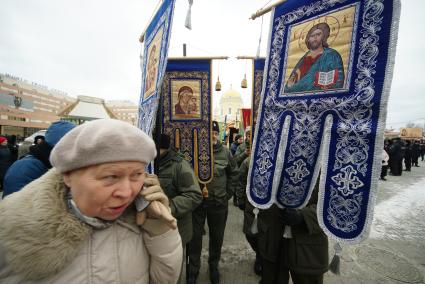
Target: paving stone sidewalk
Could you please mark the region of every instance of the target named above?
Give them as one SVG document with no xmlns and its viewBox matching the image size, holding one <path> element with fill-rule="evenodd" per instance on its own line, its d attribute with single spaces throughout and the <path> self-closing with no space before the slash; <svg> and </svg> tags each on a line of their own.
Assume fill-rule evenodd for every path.
<svg viewBox="0 0 425 284">
<path fill-rule="evenodd" d="M 379 283 L 424 283 L 425 277 L 425 224 L 424 220 L 425 212 L 425 163 L 421 162 L 419 167 L 412 167 L 412 172 L 403 172 L 403 176 L 388 176 L 386 181 L 380 181 L 374 222 L 371 235 L 368 239 L 358 245 L 344 246 L 341 261 L 341 275 L 337 276 L 329 272 L 325 274 L 325 283 L 351 284 L 358 283 L 370 284 Z M 229 202 L 229 217 L 227 223 L 220 267 L 221 275 L 221 283 L 240 284 L 258 283 L 260 279 L 252 270 L 255 255 L 250 248 L 242 232 L 242 212 Z M 398 205 L 391 205 L 394 198 L 398 198 L 400 192 L 407 194 L 415 189 L 418 194 L 412 204 L 406 204 L 413 201 L 399 199 L 403 207 L 407 208 L 412 207 L 412 214 L 406 216 L 402 214 L 389 223 L 385 219 L 386 214 L 385 210 L 389 211 L 388 216 L 400 209 Z M 207 257 L 208 233 L 203 239 L 202 266 L 198 280 L 200 284 L 209 283 Z M 330 241 L 330 260 L 333 255 L 333 242 Z"/>
</svg>

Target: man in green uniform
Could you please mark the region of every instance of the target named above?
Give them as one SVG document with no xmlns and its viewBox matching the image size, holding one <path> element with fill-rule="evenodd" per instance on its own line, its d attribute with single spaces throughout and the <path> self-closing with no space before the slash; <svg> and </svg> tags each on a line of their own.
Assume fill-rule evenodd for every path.
<svg viewBox="0 0 425 284">
<path fill-rule="evenodd" d="M 163 134 L 161 134 L 158 142 L 160 151 L 159 159 L 156 161 L 158 164 L 158 176 L 162 189 L 169 199 L 170 203 L 171 213 L 177 220 L 177 225 L 182 241 L 183 249 L 185 249 L 186 245 L 191 239 L 193 234 L 192 217 L 192 212 L 202 203 L 202 194 L 196 177 L 189 163 L 185 160 L 183 155 L 170 147 L 170 136 Z"/>
<path fill-rule="evenodd" d="M 318 284 L 323 283 L 323 275 L 328 269 L 328 241 L 327 237 L 319 226 L 316 213 L 316 207 L 318 196 L 318 182 L 307 206 L 301 209 L 280 209 L 275 205 L 266 210 L 261 210 L 258 218 L 259 234 L 258 245 L 259 251 L 262 257 L 263 264 L 261 284 L 288 284 L 290 276 L 293 284 Z M 284 232 L 285 225 L 290 226 L 290 233 Z"/>
<path fill-rule="evenodd" d="M 238 175 L 237 166 L 228 148 L 222 145 L 219 141 L 219 127 L 217 122 L 213 120 L 213 133 L 212 137 L 214 160 L 214 176 L 211 182 L 207 185 L 207 189 L 203 189 L 204 197 L 202 204 L 193 212 L 193 237 L 189 244 L 188 252 L 189 256 L 189 260 L 188 283 L 192 284 L 196 282 L 200 267 L 200 259 L 202 247 L 202 232 L 206 219 L 207 221 L 209 230 L 209 259 L 208 257 L 210 281 L 214 284 L 219 283 L 220 275 L 219 276 L 218 263 L 220 258 L 228 212 L 228 201 L 232 196 L 237 185 Z"/>
</svg>

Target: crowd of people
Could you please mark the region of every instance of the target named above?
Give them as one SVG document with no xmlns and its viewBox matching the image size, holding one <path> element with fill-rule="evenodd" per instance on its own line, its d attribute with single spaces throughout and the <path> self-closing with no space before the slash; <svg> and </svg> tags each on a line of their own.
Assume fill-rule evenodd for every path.
<svg viewBox="0 0 425 284">
<path fill-rule="evenodd" d="M 425 141 L 420 139 L 403 140 L 400 138 L 396 138 L 389 140 L 385 140 L 384 145 L 382 163 L 382 169 L 380 179 L 385 181 L 388 173 L 394 176 L 401 176 L 403 171 L 407 171 L 410 172 L 412 167 L 419 167 L 419 159 L 424 162 L 425 150 Z"/>
<path fill-rule="evenodd" d="M 256 255 L 252 270 L 261 277 L 260 283 L 296 283 L 323 283 L 323 277 L 329 266 L 327 237 L 318 224 L 316 209 L 318 194 L 318 182 L 306 207 L 302 209 L 279 208 L 275 205 L 268 209 L 257 209 L 247 201 L 246 189 L 251 150 L 251 128 L 245 129 L 244 135 L 237 135 L 229 148 L 219 140 L 220 129 L 217 122 L 213 121 L 212 138 L 214 163 L 212 180 L 207 184 L 200 184 L 190 164 L 165 134 L 154 135 L 155 141 L 138 128 L 119 120 L 100 119 L 77 126 L 65 121 L 54 122 L 47 130 L 45 136 L 36 137 L 27 154 L 18 160 L 16 144 L 5 137 L 0 137 L 0 163 L 3 199 L 0 203 L 0 282 L 11 283 L 157 283 L 197 283 L 201 265 L 202 239 L 208 225 L 208 271 L 211 284 L 220 283 L 220 260 L 227 220 L 229 200 L 233 198 L 233 204 L 243 211 L 243 234 Z M 419 141 L 405 141 L 394 139 L 385 143 L 381 180 L 385 180 L 388 166 L 392 175 L 401 175 L 403 158 L 406 172 L 418 164 L 418 158 L 424 159 L 425 145 Z M 145 168 L 153 161 L 155 174 L 147 173 Z"/>
</svg>

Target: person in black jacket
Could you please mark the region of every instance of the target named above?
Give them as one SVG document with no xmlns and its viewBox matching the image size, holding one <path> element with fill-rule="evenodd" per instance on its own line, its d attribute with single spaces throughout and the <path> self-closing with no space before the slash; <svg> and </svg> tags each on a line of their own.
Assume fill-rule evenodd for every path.
<svg viewBox="0 0 425 284">
<path fill-rule="evenodd" d="M 420 145 L 418 140 L 415 140 L 412 146 L 412 162 L 413 166 L 418 167 L 419 167 L 418 162 L 418 161 L 420 154 Z"/>
<path fill-rule="evenodd" d="M 408 139 L 405 143 L 404 152 L 404 157 L 405 171 L 411 171 L 412 159 L 412 148 L 411 143 Z"/>
<path fill-rule="evenodd" d="M 8 141 L 5 137 L 1 136 L 0 137 L 0 188 L 2 191 L 3 185 L 3 180 L 6 172 L 10 166 L 11 164 L 11 154 L 9 149 L 7 145 Z"/>
<path fill-rule="evenodd" d="M 7 145 L 10 151 L 11 155 L 11 164 L 15 162 L 17 160 L 18 156 L 18 150 L 19 146 L 16 143 L 16 135 L 11 135 L 7 138 L 8 141 Z"/>
<path fill-rule="evenodd" d="M 391 145 L 388 153 L 390 157 L 390 166 L 391 174 L 395 176 L 401 176 L 402 174 L 402 165 L 404 153 L 403 152 L 402 145 L 403 147 L 402 142 L 400 138 L 394 138 L 392 141 L 392 145 Z"/>
</svg>

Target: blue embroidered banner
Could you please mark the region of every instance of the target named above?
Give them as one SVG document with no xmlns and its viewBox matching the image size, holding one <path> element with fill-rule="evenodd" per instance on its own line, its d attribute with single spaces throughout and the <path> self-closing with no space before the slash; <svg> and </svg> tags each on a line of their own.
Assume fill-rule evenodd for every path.
<svg viewBox="0 0 425 284">
<path fill-rule="evenodd" d="M 263 78 L 265 62 L 265 58 L 257 58 L 253 60 L 253 78 L 252 99 L 252 115 L 251 113 L 252 121 L 252 129 L 255 129 L 260 101 L 262 90 L 263 82 Z"/>
<path fill-rule="evenodd" d="M 158 104 L 158 90 L 160 89 L 167 62 L 167 57 L 170 38 L 175 0 L 164 0 L 145 31 L 144 37 L 143 56 L 141 60 L 142 79 L 141 86 L 141 91 L 139 103 L 139 120 L 138 122 L 139 128 L 152 137 L 152 132 L 154 128 Z"/>
<path fill-rule="evenodd" d="M 268 208 L 274 203 L 281 207 L 302 208 L 307 204 L 320 172 L 320 189 L 317 213 L 320 225 L 328 236 L 343 242 L 358 242 L 368 236 L 381 166 L 381 160 L 387 104 L 391 83 L 398 26 L 400 4 L 398 0 L 324 0 L 320 1 L 302 0 L 289 0 L 273 9 L 268 55 L 264 73 L 265 77 L 254 141 L 248 186 L 248 198 L 258 208 Z"/>
<path fill-rule="evenodd" d="M 162 125 L 163 133 L 168 134 L 174 142 L 174 146 L 179 149 L 184 154 L 187 161 L 191 163 L 195 173 L 200 183 L 206 184 L 211 181 L 213 174 L 213 166 L 211 136 L 211 89 L 210 85 L 211 79 L 211 60 L 187 59 L 169 59 L 162 87 Z"/>
</svg>

